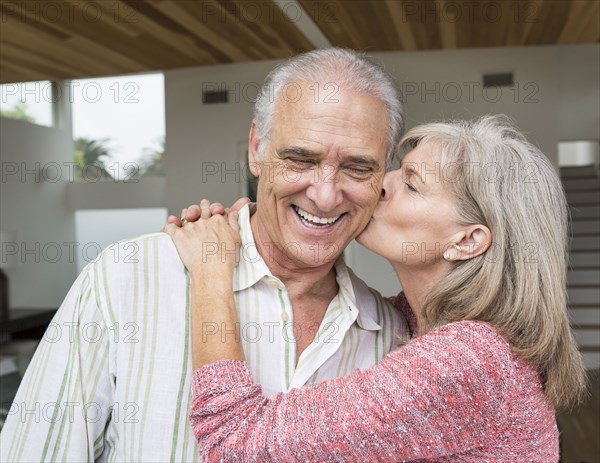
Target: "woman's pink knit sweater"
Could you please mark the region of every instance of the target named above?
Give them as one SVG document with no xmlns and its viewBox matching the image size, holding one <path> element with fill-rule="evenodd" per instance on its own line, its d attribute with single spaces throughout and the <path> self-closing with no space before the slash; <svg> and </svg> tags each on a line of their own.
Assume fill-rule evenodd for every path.
<svg viewBox="0 0 600 463">
<path fill-rule="evenodd" d="M 557 462 L 559 458 L 558 432 L 553 408 L 545 399 L 538 374 L 531 366 L 514 355 L 505 339 L 493 328 L 481 322 L 463 321 L 445 325 L 411 341 L 388 355 L 377 365 L 365 371 L 292 390 L 288 393 L 265 398 L 259 385 L 255 384 L 244 361 L 218 361 L 195 371 L 192 385 L 193 397 L 190 420 L 198 442 L 198 450 L 202 461 L 237 462 L 387 462 L 410 461 L 459 462 Z"/>
</svg>

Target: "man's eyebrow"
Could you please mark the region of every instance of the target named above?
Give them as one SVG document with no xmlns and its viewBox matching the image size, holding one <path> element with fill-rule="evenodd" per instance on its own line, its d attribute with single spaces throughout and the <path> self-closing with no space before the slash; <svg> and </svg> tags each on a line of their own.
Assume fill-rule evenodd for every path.
<svg viewBox="0 0 600 463">
<path fill-rule="evenodd" d="M 318 157 L 319 153 L 305 148 L 293 146 L 277 150 L 278 157 L 284 157 L 287 155 L 295 155 L 307 157 Z M 375 168 L 381 167 L 379 163 L 375 158 L 367 155 L 351 155 L 344 158 L 345 161 L 357 164 L 361 164 Z"/>
<path fill-rule="evenodd" d="M 290 147 L 284 148 L 277 150 L 277 154 L 281 157 L 288 155 L 296 155 L 308 157 L 313 157 L 318 154 L 314 152 L 305 148 L 299 147 Z"/>
<path fill-rule="evenodd" d="M 352 155 L 345 158 L 349 161 L 353 163 L 360 164 L 373 167 L 376 168 L 380 166 L 380 163 L 374 158 L 370 156 L 362 155 Z"/>
</svg>

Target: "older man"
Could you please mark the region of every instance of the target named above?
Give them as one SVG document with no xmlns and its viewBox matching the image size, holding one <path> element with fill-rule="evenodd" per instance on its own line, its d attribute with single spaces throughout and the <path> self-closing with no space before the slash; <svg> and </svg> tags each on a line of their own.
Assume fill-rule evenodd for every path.
<svg viewBox="0 0 600 463">
<path fill-rule="evenodd" d="M 402 132 L 402 113 L 398 93 L 392 81 L 381 69 L 353 52 L 330 48 L 295 57 L 269 74 L 257 103 L 249 138 L 249 166 L 259 178 L 256 212 L 251 216 L 249 208 L 241 210 L 242 256 L 234 278 L 234 291 L 241 324 L 239 332 L 228 332 L 207 324 L 202 336 L 242 336 L 246 359 L 255 378 L 268 394 L 349 373 L 355 368 L 369 368 L 398 343 L 406 324 L 383 299 L 352 274 L 340 257 L 344 248 L 366 226 L 379 197 L 384 170 Z M 187 419 L 190 391 L 189 278 L 168 235 L 155 234 L 120 243 L 83 271 L 68 294 L 54 322 L 73 329 L 56 342 L 42 341 L 12 406 L 2 434 L 1 451 L 2 461 L 194 461 L 197 457 Z"/>
</svg>

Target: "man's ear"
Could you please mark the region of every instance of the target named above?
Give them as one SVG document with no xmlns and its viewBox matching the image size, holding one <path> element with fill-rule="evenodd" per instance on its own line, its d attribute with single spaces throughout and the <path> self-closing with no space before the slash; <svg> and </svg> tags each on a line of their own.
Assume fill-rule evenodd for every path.
<svg viewBox="0 0 600 463">
<path fill-rule="evenodd" d="M 488 250 L 492 243 L 492 236 L 491 232 L 487 226 L 480 224 L 476 224 L 467 227 L 453 237 L 447 246 L 443 254 L 444 259 L 448 261 L 462 261 L 471 259 L 480 255 Z"/>
<path fill-rule="evenodd" d="M 261 163 L 262 161 L 260 157 L 258 147 L 259 149 L 260 140 L 256 126 L 255 121 L 253 121 L 250 130 L 249 134 L 248 157 L 248 165 L 251 173 L 256 177 L 260 177 L 261 167 Z"/>
</svg>

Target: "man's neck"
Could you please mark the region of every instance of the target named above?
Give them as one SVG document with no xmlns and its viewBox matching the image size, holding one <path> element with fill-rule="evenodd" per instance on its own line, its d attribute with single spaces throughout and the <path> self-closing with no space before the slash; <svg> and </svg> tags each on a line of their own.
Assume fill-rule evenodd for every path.
<svg viewBox="0 0 600 463">
<path fill-rule="evenodd" d="M 262 227 L 256 216 L 252 216 L 250 222 L 256 247 L 272 274 L 281 280 L 285 285 L 292 308 L 293 320 L 295 328 L 295 336 L 296 362 L 298 361 L 302 353 L 313 341 L 320 325 L 331 302 L 338 293 L 338 287 L 334 263 L 330 262 L 317 266 L 308 266 L 290 259 L 278 247 L 274 245 L 267 232 Z"/>
</svg>

